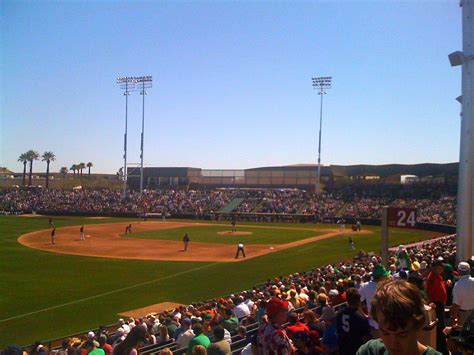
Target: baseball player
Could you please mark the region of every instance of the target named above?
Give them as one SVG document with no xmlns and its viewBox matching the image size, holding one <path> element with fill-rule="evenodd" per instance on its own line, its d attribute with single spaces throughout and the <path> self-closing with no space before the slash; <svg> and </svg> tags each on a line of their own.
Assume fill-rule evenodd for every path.
<svg viewBox="0 0 474 355">
<path fill-rule="evenodd" d="M 237 247 L 237 252 L 235 258 L 237 259 L 240 253 L 241 251 L 244 259 L 246 257 L 244 249 L 244 246 L 242 242 L 240 242 Z"/>
<path fill-rule="evenodd" d="M 56 244 L 56 231 L 54 226 L 51 232 L 51 241 L 53 245 Z"/>
<path fill-rule="evenodd" d="M 184 250 L 185 251 L 187 251 L 189 240 L 190 242 L 190 239 L 187 233 L 186 233 L 183 238 Z"/>
<path fill-rule="evenodd" d="M 81 241 L 85 240 L 84 227 L 85 226 L 81 225 L 80 230 L 80 239 Z"/>
<path fill-rule="evenodd" d="M 351 236 L 349 236 L 349 243 L 350 251 L 354 251 L 355 249 L 355 244 Z"/>
</svg>

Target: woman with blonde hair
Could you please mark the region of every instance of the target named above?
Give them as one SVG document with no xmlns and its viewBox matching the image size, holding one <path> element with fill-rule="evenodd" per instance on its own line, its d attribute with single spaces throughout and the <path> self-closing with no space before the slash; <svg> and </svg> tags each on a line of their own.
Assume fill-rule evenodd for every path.
<svg viewBox="0 0 474 355">
<path fill-rule="evenodd" d="M 156 338 L 156 343 L 159 344 L 163 343 L 169 340 L 170 339 L 167 326 L 165 325 L 161 325 L 159 328 L 159 334 Z"/>
<path fill-rule="evenodd" d="M 207 350 L 204 346 L 200 345 L 196 345 L 193 349 L 192 351 L 192 355 L 207 355 Z"/>
<path fill-rule="evenodd" d="M 170 350 L 171 349 L 167 347 L 161 350 L 160 351 L 158 354 L 159 355 L 171 355 L 174 353 Z"/>
</svg>

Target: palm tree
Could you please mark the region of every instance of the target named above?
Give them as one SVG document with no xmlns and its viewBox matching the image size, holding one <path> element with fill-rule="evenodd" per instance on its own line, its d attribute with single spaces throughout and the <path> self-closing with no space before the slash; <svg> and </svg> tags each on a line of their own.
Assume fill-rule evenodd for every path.
<svg viewBox="0 0 474 355">
<path fill-rule="evenodd" d="M 27 153 L 23 153 L 19 156 L 18 161 L 19 161 L 23 163 L 23 167 L 22 182 L 23 186 L 25 186 L 26 180 L 26 166 L 28 162 L 28 158 Z"/>
<path fill-rule="evenodd" d="M 46 189 L 50 188 L 49 187 L 49 172 L 50 162 L 55 160 L 55 158 L 56 158 L 54 153 L 50 151 L 47 151 L 43 153 L 42 157 L 42 161 L 46 161 L 47 165 L 46 176 Z"/>
<path fill-rule="evenodd" d="M 60 171 L 59 171 L 63 178 L 64 179 L 65 179 L 68 172 L 68 168 L 66 167 L 61 167 Z"/>
<path fill-rule="evenodd" d="M 31 186 L 32 184 L 32 176 L 33 162 L 34 160 L 38 160 L 40 156 L 39 156 L 38 152 L 31 150 L 29 150 L 26 154 L 30 165 L 29 174 L 29 181 L 28 185 Z"/>
<path fill-rule="evenodd" d="M 85 169 L 86 166 L 85 163 L 81 162 L 82 163 L 78 164 L 77 168 L 78 168 L 79 171 L 80 169 L 80 175 L 82 178 L 82 170 Z"/>
<path fill-rule="evenodd" d="M 70 167 L 70 170 L 74 171 L 73 172 L 75 178 L 76 175 L 77 165 L 75 164 L 74 164 Z"/>
<path fill-rule="evenodd" d="M 91 168 L 93 165 L 93 163 L 92 162 L 88 162 L 86 165 L 88 168 L 88 177 L 90 180 L 90 172 Z"/>
</svg>

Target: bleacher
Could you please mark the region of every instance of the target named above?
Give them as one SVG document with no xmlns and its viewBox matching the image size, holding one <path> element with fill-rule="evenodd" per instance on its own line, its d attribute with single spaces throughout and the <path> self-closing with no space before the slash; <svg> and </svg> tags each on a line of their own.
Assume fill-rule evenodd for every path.
<svg viewBox="0 0 474 355">
<path fill-rule="evenodd" d="M 165 348 L 169 348 L 173 353 L 175 355 L 181 355 L 185 354 L 187 348 L 183 348 L 179 349 L 177 347 L 178 345 L 173 338 L 163 343 L 148 345 L 140 349 L 140 354 L 154 355 L 158 353 Z M 240 338 L 236 331 L 231 333 L 232 339 L 231 345 L 232 355 L 238 355 L 242 350 L 248 343 L 248 339 L 240 339 Z M 259 326 L 258 322 L 253 322 L 255 323 L 250 324 L 245 327 L 246 328 L 247 336 L 255 336 L 258 332 Z M 342 303 L 333 307 L 336 312 L 346 307 L 346 303 Z M 306 309 L 304 306 L 295 310 L 293 310 L 299 314 L 303 313 Z M 310 310 L 317 311 L 322 307 L 318 307 L 310 308 Z M 243 320 L 240 318 L 239 322 Z"/>
<path fill-rule="evenodd" d="M 240 197 L 235 197 L 226 205 L 218 212 L 223 213 L 230 213 L 237 209 L 240 204 L 244 201 L 244 198 Z"/>
</svg>

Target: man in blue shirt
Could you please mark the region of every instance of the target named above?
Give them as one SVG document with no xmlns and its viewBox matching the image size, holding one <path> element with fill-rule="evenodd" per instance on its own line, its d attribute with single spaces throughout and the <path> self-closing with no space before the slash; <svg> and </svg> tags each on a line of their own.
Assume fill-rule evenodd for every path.
<svg viewBox="0 0 474 355">
<path fill-rule="evenodd" d="M 339 343 L 339 350 L 341 355 L 354 355 L 362 344 L 364 344 L 370 337 L 370 329 L 368 319 L 360 310 L 361 304 L 361 296 L 355 288 L 349 288 L 346 292 L 346 296 L 348 307 L 340 311 L 337 316 L 337 331 Z"/>
</svg>

